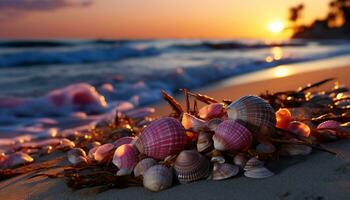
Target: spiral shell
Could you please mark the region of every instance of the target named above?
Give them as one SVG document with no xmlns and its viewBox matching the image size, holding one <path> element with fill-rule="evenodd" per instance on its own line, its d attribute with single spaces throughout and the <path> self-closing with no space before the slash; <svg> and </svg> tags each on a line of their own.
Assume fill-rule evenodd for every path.
<svg viewBox="0 0 350 200">
<path fill-rule="evenodd" d="M 266 131 L 273 130 L 276 124 L 276 118 L 275 113 L 273 109 L 270 104 L 263 99 L 257 96 L 244 96 L 229 105 L 227 109 L 228 118 L 235 120 L 241 120 L 245 126 L 254 133 L 258 133 L 262 131 L 262 130 Z"/>
<path fill-rule="evenodd" d="M 215 118 L 220 118 L 226 115 L 225 109 L 223 104 L 219 103 L 212 103 L 210 104 L 205 106 L 200 109 L 198 113 L 199 117 L 203 119 L 207 120 Z"/>
<path fill-rule="evenodd" d="M 180 152 L 180 153 L 176 159 L 174 164 L 174 168 L 176 172 L 177 177 L 181 184 L 182 183 L 187 183 L 191 182 L 207 177 L 209 173 L 209 169 L 210 165 L 209 161 L 203 156 L 201 154 L 194 150 L 185 150 Z"/>
<path fill-rule="evenodd" d="M 151 191 L 157 192 L 168 188 L 171 187 L 173 178 L 172 170 L 162 165 L 155 165 L 151 167 L 144 173 L 143 178 L 143 183 L 144 187 Z"/>
<path fill-rule="evenodd" d="M 239 172 L 239 167 L 231 164 L 226 163 L 220 164 L 222 163 L 214 163 L 213 170 L 212 179 L 215 180 L 223 180 L 234 176 L 238 174 Z"/>
<path fill-rule="evenodd" d="M 184 128 L 179 121 L 173 118 L 169 117 L 164 117 L 154 121 L 147 126 L 136 141 L 135 140 L 135 145 L 140 152 L 152 158 L 161 160 L 168 156 L 168 155 L 172 155 L 177 153 L 184 149 L 187 142 L 187 136 Z"/>
<path fill-rule="evenodd" d="M 131 173 L 133 170 L 138 161 L 138 151 L 130 144 L 123 144 L 117 148 L 114 154 L 112 162 L 115 165 L 119 168 L 119 171 L 117 173 L 118 176 L 127 175 L 131 174 Z"/>
<path fill-rule="evenodd" d="M 158 164 L 157 163 L 154 159 L 150 158 L 146 158 L 138 162 L 134 169 L 134 175 L 137 176 L 143 175 L 148 169 L 154 165 Z"/>
<path fill-rule="evenodd" d="M 202 131 L 204 132 L 200 132 L 198 136 L 197 144 L 197 148 L 198 152 L 203 152 L 208 150 L 213 146 L 212 137 L 210 133 L 206 132 Z"/>
<path fill-rule="evenodd" d="M 220 124 L 216 129 L 215 133 L 213 137 L 214 145 L 215 149 L 222 151 L 232 151 L 243 150 L 249 148 L 252 142 L 253 137 L 249 130 L 242 125 L 237 122 L 233 120 L 225 120 L 224 122 L 220 123 Z"/>
</svg>

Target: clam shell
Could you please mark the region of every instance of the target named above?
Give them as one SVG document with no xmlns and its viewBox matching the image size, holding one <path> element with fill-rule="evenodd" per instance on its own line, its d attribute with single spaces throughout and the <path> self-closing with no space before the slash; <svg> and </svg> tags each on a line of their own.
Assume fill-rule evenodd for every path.
<svg viewBox="0 0 350 200">
<path fill-rule="evenodd" d="M 238 174 L 239 172 L 239 167 L 231 164 L 226 163 L 220 164 L 222 163 L 214 163 L 212 177 L 213 180 L 221 180 L 229 178 L 234 176 Z"/>
<path fill-rule="evenodd" d="M 334 129 L 339 129 L 341 128 L 341 124 L 339 122 L 332 120 L 328 120 L 326 121 L 325 121 L 321 123 L 317 126 L 317 129 L 325 129 L 329 128 Z"/>
<path fill-rule="evenodd" d="M 180 152 L 180 153 L 176 159 L 174 164 L 174 168 L 176 172 L 177 177 L 180 183 L 187 183 L 191 182 L 207 177 L 209 173 L 209 169 L 210 165 L 209 161 L 203 156 L 201 154 L 194 150 L 185 150 Z"/>
<path fill-rule="evenodd" d="M 237 122 L 233 120 L 225 120 L 224 122 L 220 123 L 220 124 L 216 129 L 215 133 L 213 137 L 214 145 L 215 149 L 222 151 L 232 151 L 243 150 L 249 148 L 251 144 L 253 139 L 252 135 L 249 130 L 242 125 Z"/>
<path fill-rule="evenodd" d="M 107 143 L 97 147 L 93 154 L 93 158 L 98 162 L 103 162 L 106 158 L 111 152 L 114 148 L 114 145 L 110 143 Z"/>
<path fill-rule="evenodd" d="M 238 154 L 234 157 L 233 162 L 234 164 L 242 168 L 245 166 L 248 159 L 247 158 L 244 154 L 238 153 L 240 154 Z"/>
<path fill-rule="evenodd" d="M 187 129 L 191 129 L 196 132 L 197 132 L 205 127 L 205 121 L 197 118 L 194 116 L 190 114 L 186 113 L 184 113 L 182 117 L 182 121 L 181 122 L 184 128 Z"/>
<path fill-rule="evenodd" d="M 209 129 L 210 130 L 215 132 L 216 129 L 219 124 L 225 120 L 218 118 L 214 118 L 208 121 L 207 122 L 207 126 Z"/>
<path fill-rule="evenodd" d="M 9 168 L 30 163 L 31 163 L 35 160 L 32 157 L 25 153 L 20 152 L 16 152 L 8 156 L 6 160 L 4 162 L 5 166 Z"/>
<path fill-rule="evenodd" d="M 202 131 L 204 132 L 200 132 L 198 136 L 197 143 L 197 148 L 198 152 L 203 152 L 208 150 L 212 148 L 213 144 L 212 137 L 210 134 L 211 133 L 206 132 Z"/>
<path fill-rule="evenodd" d="M 279 153 L 280 155 L 289 156 L 305 155 L 309 155 L 312 151 L 312 148 L 308 146 L 304 145 L 303 145 L 285 144 L 281 146 Z"/>
<path fill-rule="evenodd" d="M 176 154 L 180 152 L 180 151 L 184 149 L 187 142 L 187 136 L 184 128 L 179 121 L 173 118 L 169 117 L 164 117 L 154 121 L 147 126 L 135 142 L 135 145 L 140 152 L 152 158 L 161 160 L 170 155 Z"/>
<path fill-rule="evenodd" d="M 158 164 L 157 163 L 154 159 L 150 158 L 146 158 L 138 162 L 134 169 L 134 175 L 137 176 L 143 175 L 148 169 L 154 165 Z"/>
<path fill-rule="evenodd" d="M 228 118 L 235 120 L 241 120 L 245 126 L 250 130 L 255 133 L 259 133 L 262 129 L 273 130 L 276 124 L 276 118 L 275 113 L 273 109 L 270 104 L 263 99 L 257 96 L 244 96 L 229 105 L 227 109 Z"/>
<path fill-rule="evenodd" d="M 255 168 L 254 168 L 244 172 L 244 174 L 246 177 L 259 179 L 266 178 L 270 177 L 274 175 L 275 174 L 266 168 L 264 167 L 257 167 Z"/>
<path fill-rule="evenodd" d="M 114 148 L 118 148 L 120 146 L 124 144 L 129 144 L 135 139 L 132 137 L 123 137 L 118 139 L 113 143 L 114 147 Z"/>
<path fill-rule="evenodd" d="M 336 135 L 336 131 L 342 129 L 342 127 L 340 123 L 336 121 L 332 120 L 328 120 L 321 123 L 317 126 L 317 132 L 312 136 L 315 136 L 318 140 L 323 141 L 330 141 L 335 140 L 337 139 Z M 328 129 L 334 129 L 332 130 L 326 130 Z"/>
<path fill-rule="evenodd" d="M 173 174 L 171 169 L 166 167 L 167 166 L 159 165 L 155 165 L 151 167 L 144 173 L 143 178 L 143 183 L 144 187 L 151 191 L 157 192 L 168 188 L 171 187 L 173 178 Z"/>
<path fill-rule="evenodd" d="M 205 106 L 200 109 L 198 113 L 198 116 L 203 119 L 207 120 L 215 118 L 219 118 L 225 116 L 226 114 L 224 105 L 220 103 L 212 103 L 210 104 Z"/>
<path fill-rule="evenodd" d="M 124 144 L 120 146 L 115 150 L 115 151 L 112 162 L 115 165 L 119 168 L 119 171 L 117 173 L 118 176 L 127 175 L 131 174 L 138 161 L 138 151 L 130 144 Z"/>
<path fill-rule="evenodd" d="M 263 167 L 264 166 L 264 162 L 260 160 L 259 161 L 256 157 L 252 157 L 254 158 L 249 159 L 246 163 L 243 169 L 246 171 L 249 170 L 260 167 Z"/>
<path fill-rule="evenodd" d="M 75 147 L 75 143 L 72 141 L 68 139 L 64 138 L 60 140 L 60 144 L 55 147 L 57 149 L 70 149 Z"/>
<path fill-rule="evenodd" d="M 87 163 L 86 154 L 84 150 L 80 148 L 74 148 L 70 150 L 67 153 L 67 157 L 69 162 L 74 165 L 80 165 L 85 164 Z"/>
<path fill-rule="evenodd" d="M 289 125 L 287 129 L 292 132 L 300 136 L 309 137 L 310 133 L 311 133 L 311 129 L 310 128 L 307 124 L 297 121 L 292 121 Z"/>
</svg>

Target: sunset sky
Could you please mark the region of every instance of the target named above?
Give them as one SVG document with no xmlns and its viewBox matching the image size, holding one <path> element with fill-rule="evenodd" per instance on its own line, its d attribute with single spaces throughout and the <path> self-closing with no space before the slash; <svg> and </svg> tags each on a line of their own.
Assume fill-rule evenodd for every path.
<svg viewBox="0 0 350 200">
<path fill-rule="evenodd" d="M 216 0 L 79 0 L 0 0 L 0 38 L 103 38 L 107 39 L 118 38 L 223 38 L 279 38 L 286 37 L 289 33 L 274 33 L 268 30 L 268 25 L 278 20 L 286 23 L 289 8 L 303 2 L 306 7 L 304 14 L 304 22 L 309 23 L 317 17 L 324 17 L 328 7 L 329 0 L 304 0 Z"/>
</svg>

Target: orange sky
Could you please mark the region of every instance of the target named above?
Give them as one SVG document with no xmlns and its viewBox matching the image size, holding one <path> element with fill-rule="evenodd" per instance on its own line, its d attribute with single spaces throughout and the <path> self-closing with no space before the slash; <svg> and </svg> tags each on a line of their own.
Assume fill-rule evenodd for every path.
<svg viewBox="0 0 350 200">
<path fill-rule="evenodd" d="M 306 22 L 310 22 L 316 17 L 321 17 L 325 16 L 329 0 L 317 0 L 317 4 L 312 0 L 200 0 L 95 0 L 93 4 L 87 7 L 68 7 L 59 9 L 52 11 L 30 11 L 16 17 L 9 17 L 0 21 L 0 38 L 277 38 L 286 37 L 288 34 L 274 34 L 268 31 L 267 26 L 269 23 L 277 20 L 285 20 L 288 16 L 288 8 L 302 2 L 306 5 L 304 20 Z"/>
</svg>

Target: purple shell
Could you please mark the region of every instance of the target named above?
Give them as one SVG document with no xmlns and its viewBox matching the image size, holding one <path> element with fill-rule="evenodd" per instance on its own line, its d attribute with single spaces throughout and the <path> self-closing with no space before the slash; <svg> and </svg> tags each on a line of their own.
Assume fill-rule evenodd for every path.
<svg viewBox="0 0 350 200">
<path fill-rule="evenodd" d="M 200 118 L 207 120 L 215 118 L 219 118 L 225 116 L 226 114 L 224 107 L 224 105 L 220 103 L 212 103 L 210 104 L 205 106 L 200 109 L 198 114 Z"/>
<path fill-rule="evenodd" d="M 341 128 L 341 126 L 339 122 L 332 120 L 328 120 L 326 121 L 325 121 L 321 123 L 317 126 L 317 129 L 325 129 L 329 128 L 333 129 L 337 129 Z"/>
<path fill-rule="evenodd" d="M 173 118 L 169 117 L 164 117 L 154 121 L 148 125 L 140 135 L 138 139 L 136 140 L 135 145 L 140 152 L 146 155 L 155 159 L 162 160 L 166 157 L 178 153 L 184 149 L 187 142 L 187 136 L 184 128 L 179 121 Z"/>
<path fill-rule="evenodd" d="M 116 150 L 114 154 L 112 162 L 115 165 L 120 169 L 118 170 L 126 170 L 130 173 L 132 172 L 138 161 L 138 151 L 130 144 L 124 144 L 119 147 Z"/>
<path fill-rule="evenodd" d="M 118 139 L 113 143 L 113 144 L 115 148 L 117 148 L 122 145 L 125 144 L 130 144 L 133 140 L 135 138 L 131 137 L 123 137 Z"/>
<path fill-rule="evenodd" d="M 253 138 L 253 137 L 250 131 L 242 125 L 237 122 L 233 120 L 225 120 L 225 121 L 219 124 L 215 131 L 215 133 L 213 137 L 214 145 L 215 149 L 223 151 L 232 151 L 243 150 L 249 148 L 252 142 Z"/>
</svg>

